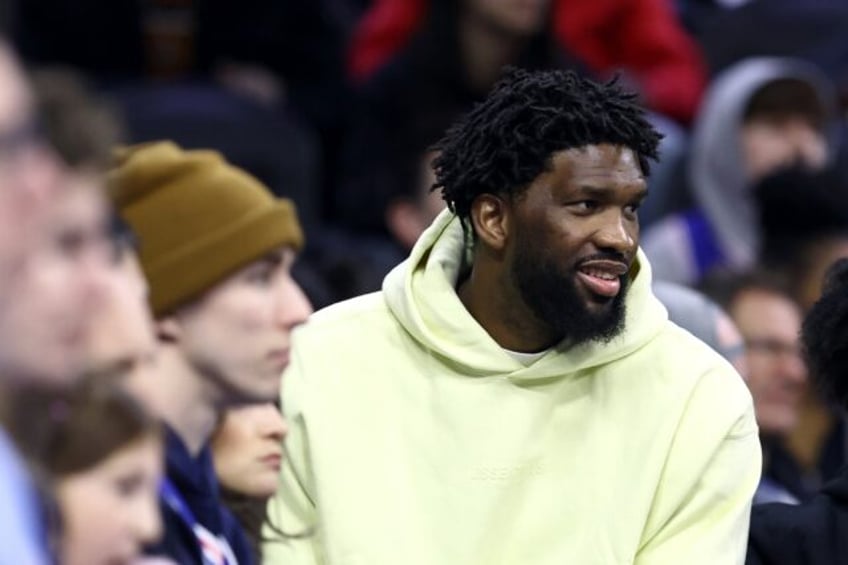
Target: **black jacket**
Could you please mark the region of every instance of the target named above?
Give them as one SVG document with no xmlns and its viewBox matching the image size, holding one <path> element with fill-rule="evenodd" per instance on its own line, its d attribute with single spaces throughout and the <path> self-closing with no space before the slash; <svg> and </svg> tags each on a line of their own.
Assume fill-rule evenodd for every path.
<svg viewBox="0 0 848 565">
<path fill-rule="evenodd" d="M 837 478 L 826 485 L 819 494 L 807 503 L 797 506 L 781 504 L 767 504 L 755 506 L 752 513 L 750 537 L 746 564 L 751 565 L 830 565 L 848 563 L 848 467 Z"/>
<path fill-rule="evenodd" d="M 252 565 L 256 561 L 253 557 L 245 535 L 233 516 L 220 502 L 218 484 L 214 471 L 210 449 L 206 447 L 193 459 L 182 441 L 172 430 L 168 429 L 166 436 L 166 475 L 194 516 L 207 530 L 216 535 L 223 535 L 230 544 L 239 565 Z M 193 532 L 183 519 L 160 497 L 160 507 L 162 514 L 164 535 L 159 543 L 147 549 L 147 555 L 167 556 L 181 565 L 203 565 L 199 545 Z"/>
</svg>

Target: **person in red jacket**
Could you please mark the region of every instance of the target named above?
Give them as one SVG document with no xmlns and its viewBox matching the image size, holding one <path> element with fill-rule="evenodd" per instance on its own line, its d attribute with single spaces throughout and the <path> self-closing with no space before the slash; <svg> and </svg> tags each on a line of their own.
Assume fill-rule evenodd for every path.
<svg viewBox="0 0 848 565">
<path fill-rule="evenodd" d="M 665 0 L 595 0 L 591 2 L 576 0 L 551 0 L 551 14 L 552 30 L 558 42 L 597 75 L 604 77 L 620 69 L 636 84 L 649 108 L 685 124 L 689 123 L 697 110 L 701 95 L 707 81 L 706 67 L 699 49 L 676 18 L 671 5 Z M 423 24 L 431 7 L 431 0 L 376 0 L 363 17 L 354 33 L 348 56 L 348 70 L 353 80 L 361 83 L 370 77 L 404 46 Z M 468 0 L 476 4 L 486 4 L 502 11 L 530 10 L 532 3 L 507 0 Z"/>
</svg>

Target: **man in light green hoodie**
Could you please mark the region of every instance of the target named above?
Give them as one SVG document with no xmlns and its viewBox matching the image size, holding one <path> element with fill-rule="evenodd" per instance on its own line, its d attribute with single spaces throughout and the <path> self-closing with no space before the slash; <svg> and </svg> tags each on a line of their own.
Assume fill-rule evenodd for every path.
<svg viewBox="0 0 848 565">
<path fill-rule="evenodd" d="M 633 99 L 616 84 L 597 84 L 565 71 L 532 72 L 511 71 L 485 100 L 445 135 L 435 165 L 437 184 L 449 206 L 420 238 L 408 259 L 387 276 L 382 291 L 338 304 L 316 314 L 295 336 L 292 363 L 283 378 L 283 405 L 291 424 L 279 493 L 270 503 L 264 561 L 272 565 L 365 565 L 742 564 L 751 502 L 760 474 L 760 450 L 750 395 L 734 369 L 710 348 L 667 320 L 666 311 L 651 292 L 651 267 L 638 248 L 638 206 L 645 197 L 649 158 L 655 158 L 658 137 Z"/>
</svg>

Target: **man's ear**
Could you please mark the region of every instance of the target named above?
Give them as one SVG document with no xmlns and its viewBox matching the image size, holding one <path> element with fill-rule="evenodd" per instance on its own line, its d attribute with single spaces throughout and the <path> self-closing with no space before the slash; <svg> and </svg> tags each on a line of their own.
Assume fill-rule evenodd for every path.
<svg viewBox="0 0 848 565">
<path fill-rule="evenodd" d="M 492 194 L 485 193 L 478 196 L 472 203 L 470 214 L 472 224 L 478 238 L 492 249 L 500 251 L 504 249 L 509 236 L 510 218 L 510 209 L 507 201 L 500 197 Z"/>
<path fill-rule="evenodd" d="M 160 342 L 175 343 L 180 340 L 182 333 L 182 329 L 180 324 L 176 317 L 172 314 L 155 321 L 155 329 L 157 338 Z"/>
</svg>

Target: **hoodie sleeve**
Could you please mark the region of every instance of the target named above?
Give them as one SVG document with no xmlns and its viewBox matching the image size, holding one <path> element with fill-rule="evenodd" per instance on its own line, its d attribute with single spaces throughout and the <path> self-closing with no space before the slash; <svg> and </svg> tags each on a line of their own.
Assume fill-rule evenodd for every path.
<svg viewBox="0 0 848 565">
<path fill-rule="evenodd" d="M 285 442 L 285 455 L 280 475 L 277 492 L 269 503 L 266 522 L 263 532 L 262 563 L 269 565 L 318 565 L 324 563 L 316 535 L 317 513 L 313 494 L 313 482 L 308 447 L 307 431 L 302 409 L 304 394 L 302 367 L 295 352 L 292 362 L 283 379 L 283 410 L 290 426 Z"/>
<path fill-rule="evenodd" d="M 679 426 L 655 495 L 653 508 L 646 525 L 634 565 L 654 565 L 680 563 L 690 565 L 743 564 L 745 555 L 752 498 L 761 475 L 761 449 L 750 395 L 741 379 L 729 367 L 709 372 L 701 378 L 692 395 Z"/>
</svg>

